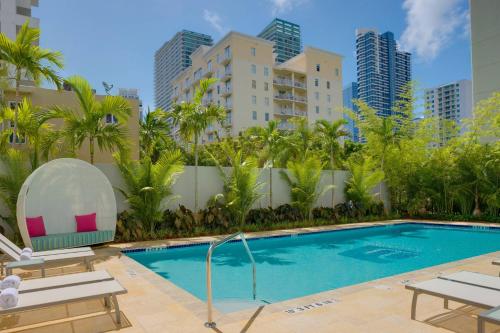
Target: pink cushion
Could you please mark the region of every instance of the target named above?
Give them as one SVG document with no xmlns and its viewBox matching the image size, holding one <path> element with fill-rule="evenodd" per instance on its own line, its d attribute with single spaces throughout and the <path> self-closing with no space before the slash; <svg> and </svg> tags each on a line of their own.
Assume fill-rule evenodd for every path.
<svg viewBox="0 0 500 333">
<path fill-rule="evenodd" d="M 77 227 L 77 232 L 88 232 L 97 231 L 96 222 L 96 213 L 90 213 L 92 214 L 80 215 L 75 216 Z"/>
<path fill-rule="evenodd" d="M 44 221 L 42 216 L 37 216 L 39 217 L 27 217 L 26 220 L 27 225 L 28 233 L 30 237 L 35 237 L 46 236 L 46 232 L 44 224 Z"/>
</svg>

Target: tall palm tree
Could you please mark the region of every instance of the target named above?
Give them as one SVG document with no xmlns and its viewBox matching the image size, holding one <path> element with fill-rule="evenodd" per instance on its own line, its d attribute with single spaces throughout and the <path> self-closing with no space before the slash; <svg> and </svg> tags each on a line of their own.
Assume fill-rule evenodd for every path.
<svg viewBox="0 0 500 333">
<path fill-rule="evenodd" d="M 4 61 L 13 67 L 13 73 L 8 78 L 15 81 L 15 100 L 18 105 L 20 101 L 20 84 L 23 78 L 30 80 L 34 80 L 37 85 L 40 81 L 45 80 L 55 84 L 59 90 L 62 85 L 62 80 L 53 67 L 62 68 L 63 66 L 61 53 L 38 47 L 40 32 L 39 28 L 30 28 L 28 19 L 21 27 L 15 40 L 11 40 L 5 35 L 0 32 L 0 60 Z M 16 110 L 14 118 L 14 135 L 17 139 L 17 126 L 18 116 Z M 17 142 L 16 138 L 13 142 Z"/>
<path fill-rule="evenodd" d="M 195 211 L 198 211 L 198 149 L 199 141 L 201 136 L 209 126 L 215 122 L 222 122 L 226 116 L 226 112 L 223 107 L 210 103 L 207 104 L 203 103 L 203 98 L 209 89 L 211 85 L 215 83 L 218 79 L 212 78 L 200 80 L 199 86 L 195 90 L 192 101 L 188 102 L 183 102 L 175 106 L 172 112 L 172 116 L 175 126 L 178 126 L 178 131 L 182 138 L 187 142 L 193 140 L 193 144 L 195 161 Z"/>
<path fill-rule="evenodd" d="M 255 136 L 259 142 L 263 145 L 263 149 L 261 153 L 261 156 L 266 159 L 269 170 L 269 206 L 273 208 L 272 175 L 272 171 L 275 164 L 276 159 L 280 152 L 283 142 L 283 137 L 282 133 L 278 127 L 278 123 L 275 119 L 268 122 L 267 127 L 253 127 L 249 129 L 249 136 Z"/>
<path fill-rule="evenodd" d="M 157 161 L 160 151 L 175 145 L 171 136 L 171 126 L 167 119 L 166 113 L 162 109 L 158 108 L 155 111 L 149 112 L 145 115 L 144 119 L 140 119 L 140 124 L 139 135 L 141 151 L 141 156 L 147 156 L 151 157 L 153 163 Z"/>
<path fill-rule="evenodd" d="M 64 119 L 64 126 L 61 132 L 63 137 L 65 137 L 73 149 L 81 148 L 84 142 L 88 141 L 89 145 L 90 162 L 94 165 L 95 146 L 96 142 L 100 151 L 104 150 L 111 151 L 115 148 L 122 150 L 126 148 L 126 129 L 121 125 L 127 121 L 131 113 L 131 108 L 129 102 L 124 98 L 120 96 L 106 96 L 101 100 L 97 100 L 90 84 L 83 78 L 79 76 L 72 76 L 66 80 L 77 96 L 80 106 L 78 109 L 73 109 L 63 106 L 56 106 L 51 109 L 45 118 L 50 119 Z M 106 117 L 114 117 L 118 123 L 106 123 Z"/>
<path fill-rule="evenodd" d="M 331 122 L 324 119 L 316 121 L 316 132 L 323 148 L 325 150 L 329 153 L 330 160 L 331 176 L 331 181 L 334 186 L 334 180 L 335 168 L 338 164 L 340 159 L 341 149 L 339 139 L 347 136 L 350 134 L 342 127 L 347 124 L 346 120 L 342 119 Z M 334 207 L 335 197 L 335 192 L 336 191 L 332 190 L 332 207 Z"/>
</svg>

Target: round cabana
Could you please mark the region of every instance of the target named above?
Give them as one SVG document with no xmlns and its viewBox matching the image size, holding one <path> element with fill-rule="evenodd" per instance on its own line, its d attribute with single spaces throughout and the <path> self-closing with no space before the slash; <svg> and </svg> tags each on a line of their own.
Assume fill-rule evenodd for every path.
<svg viewBox="0 0 500 333">
<path fill-rule="evenodd" d="M 50 161 L 36 169 L 25 181 L 18 196 L 17 207 L 17 221 L 21 235 L 26 246 L 32 247 L 36 251 L 83 246 L 108 242 L 113 240 L 115 235 L 117 212 L 115 197 L 113 189 L 107 177 L 96 167 L 82 160 L 67 158 L 63 158 Z"/>
</svg>

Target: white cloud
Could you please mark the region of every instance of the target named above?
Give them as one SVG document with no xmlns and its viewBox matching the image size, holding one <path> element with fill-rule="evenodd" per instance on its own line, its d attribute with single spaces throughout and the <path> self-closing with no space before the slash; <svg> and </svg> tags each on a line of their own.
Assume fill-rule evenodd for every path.
<svg viewBox="0 0 500 333">
<path fill-rule="evenodd" d="M 431 61 L 439 54 L 441 50 L 451 43 L 457 37 L 464 37 L 464 31 L 468 32 L 468 11 L 464 8 L 462 0 L 405 0 L 403 4 L 403 8 L 406 12 L 406 21 L 407 25 L 403 33 L 399 42 L 402 48 L 407 51 L 415 53 L 419 59 L 426 61 Z"/>
<path fill-rule="evenodd" d="M 306 2 L 308 0 L 269 0 L 271 4 L 271 9 L 273 17 L 274 16 L 285 13 L 291 11 L 296 7 Z"/>
<path fill-rule="evenodd" d="M 209 9 L 204 9 L 203 13 L 203 17 L 205 21 L 207 21 L 215 30 L 221 34 L 223 34 L 227 29 L 222 25 L 220 16 L 216 12 L 208 10 Z"/>
</svg>

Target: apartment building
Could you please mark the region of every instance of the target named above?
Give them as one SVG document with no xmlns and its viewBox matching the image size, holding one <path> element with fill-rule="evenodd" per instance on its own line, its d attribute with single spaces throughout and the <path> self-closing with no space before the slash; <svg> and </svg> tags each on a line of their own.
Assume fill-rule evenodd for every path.
<svg viewBox="0 0 500 333">
<path fill-rule="evenodd" d="M 388 116 L 392 114 L 392 108 L 407 84 L 411 81 L 411 54 L 398 50 L 397 45 L 392 32 L 387 32 L 380 34 L 374 29 L 357 29 L 356 35 L 357 77 L 359 99 L 365 101 L 368 105 L 376 110 L 379 116 Z"/>
<path fill-rule="evenodd" d="M 79 110 L 80 106 L 76 95 L 73 91 L 67 90 L 59 90 L 42 88 L 31 86 L 21 86 L 21 98 L 25 97 L 30 99 L 33 105 L 43 108 L 49 108 L 58 105 Z M 131 157 L 135 159 L 139 159 L 139 101 L 134 98 L 128 98 L 132 112 L 128 120 L 127 124 L 123 124 L 126 129 L 127 133 Z M 107 164 L 114 163 L 112 152 L 102 151 L 96 147 L 95 156 L 95 164 Z M 4 99 L 7 105 L 13 108 L 16 106 L 15 97 L 15 90 L 9 89 L 4 92 Z M 77 153 L 77 157 L 89 162 L 90 158 L 88 142 L 85 142 L 82 147 Z M 104 121 L 114 124 L 117 120 L 109 114 Z M 56 128 L 61 125 L 61 121 L 55 120 L 51 122 Z M 0 124 L 0 131 L 4 125 L 9 127 L 8 123 Z M 98 95 L 95 97 L 99 100 L 106 96 Z M 17 144 L 13 147 L 18 147 L 22 148 L 23 144 Z"/>
<path fill-rule="evenodd" d="M 174 35 L 174 37 L 165 43 L 155 52 L 154 61 L 154 76 L 155 104 L 157 108 L 161 108 L 166 111 L 171 107 L 172 97 L 172 80 L 183 70 L 191 65 L 191 60 L 190 55 L 201 45 L 212 45 L 213 41 L 211 36 L 196 32 L 186 30 L 182 30 Z"/>
<path fill-rule="evenodd" d="M 218 79 L 205 98 L 205 103 L 214 103 L 226 107 L 227 115 L 224 129 L 219 126 L 209 128 L 204 139 L 209 142 L 214 140 L 217 135 L 223 136 L 226 129 L 234 136 L 252 126 L 266 126 L 267 122 L 273 119 L 278 120 L 281 128 L 286 129 L 294 128 L 290 120 L 297 117 L 305 117 L 310 124 L 319 119 L 333 120 L 342 118 L 342 56 L 331 52 L 307 46 L 303 52 L 281 64 L 275 64 L 274 44 L 268 40 L 231 31 L 212 47 L 202 46 L 191 55 L 192 65 L 179 74 L 173 81 L 173 98 L 176 103 L 191 100 L 196 86 L 203 77 L 213 77 Z"/>
<path fill-rule="evenodd" d="M 472 118 L 472 82 L 469 80 L 460 80 L 425 90 L 425 100 L 428 108 L 431 112 L 432 116 L 444 121 L 452 121 L 460 126 L 464 118 Z M 451 139 L 452 135 L 450 132 L 445 130 L 444 122 L 440 121 L 440 125 L 441 145 Z"/>
<path fill-rule="evenodd" d="M 500 1 L 496 0 L 470 0 L 471 32 L 471 43 L 473 90 L 473 103 L 475 104 L 481 100 L 490 97 L 492 93 L 500 91 Z"/>
<path fill-rule="evenodd" d="M 138 101 L 139 112 L 139 116 L 142 120 L 143 114 L 143 106 L 142 101 L 139 96 L 139 93 L 137 88 L 119 88 L 118 91 L 118 95 L 127 99 L 133 99 Z"/>
<path fill-rule="evenodd" d="M 273 50 L 276 55 L 275 59 L 276 63 L 282 63 L 292 58 L 300 53 L 302 49 L 300 25 L 277 18 L 276 18 L 256 37 L 259 37 L 274 42 Z"/>
<path fill-rule="evenodd" d="M 32 17 L 32 7 L 38 7 L 38 0 L 0 0 L 0 32 L 4 34 L 11 39 L 15 39 L 19 30 L 26 20 L 30 20 L 30 27 L 37 28 L 39 27 L 40 23 L 38 18 Z"/>
</svg>

